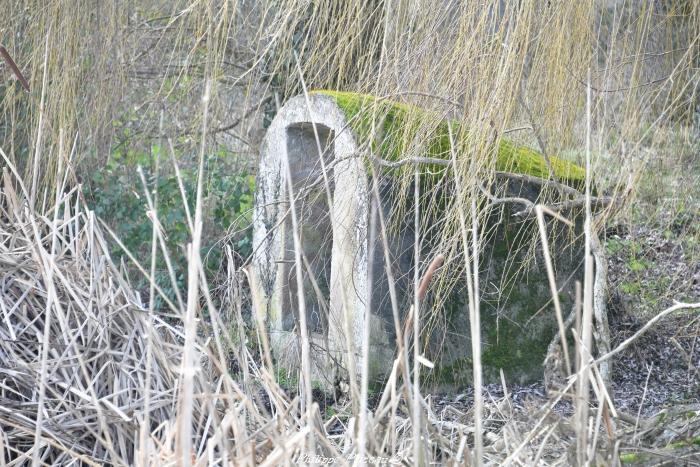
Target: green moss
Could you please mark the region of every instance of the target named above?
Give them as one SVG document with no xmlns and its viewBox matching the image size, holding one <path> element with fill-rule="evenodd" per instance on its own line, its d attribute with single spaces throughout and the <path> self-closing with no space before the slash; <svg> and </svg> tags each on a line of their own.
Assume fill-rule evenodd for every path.
<svg viewBox="0 0 700 467">
<path fill-rule="evenodd" d="M 469 384 L 472 380 L 472 371 L 473 363 L 471 357 L 462 357 L 456 359 L 449 364 L 438 365 L 432 372 L 424 372 L 422 375 L 423 384 L 429 386 L 435 385 L 462 386 Z"/>
<path fill-rule="evenodd" d="M 620 284 L 620 290 L 624 293 L 630 295 L 638 295 L 641 291 L 641 284 L 637 282 L 624 282 Z"/>
<path fill-rule="evenodd" d="M 529 325 L 537 327 L 524 331 L 522 324 L 528 322 L 540 307 L 543 297 L 514 290 L 510 293 L 509 301 L 517 303 L 521 311 L 515 315 L 515 319 L 497 319 L 494 311 L 482 300 L 482 366 L 485 381 L 498 381 L 501 368 L 508 377 L 527 382 L 526 375 L 540 372 L 550 342 L 556 331 L 554 323 L 546 320 L 535 320 Z M 425 374 L 425 383 L 430 385 L 463 386 L 472 382 L 472 357 L 460 357 L 446 364 L 437 359 L 435 370 Z M 462 306 L 458 299 L 455 306 Z"/>
<path fill-rule="evenodd" d="M 553 327 L 548 329 L 544 332 L 539 333 L 539 338 L 522 339 L 523 330 L 521 326 L 503 318 L 496 327 L 495 321 L 487 331 L 489 346 L 482 351 L 482 362 L 485 367 L 489 367 L 496 370 L 501 369 L 508 373 L 516 370 L 520 372 L 528 372 L 535 368 L 541 368 L 542 363 L 545 359 L 548 345 L 554 333 Z M 515 323 L 525 323 L 531 316 L 533 310 L 537 310 L 537 306 L 532 307 L 526 307 L 526 311 L 522 312 Z"/>
<path fill-rule="evenodd" d="M 420 141 L 425 145 L 421 156 L 444 159 L 450 158 L 450 144 L 448 122 L 441 118 L 437 113 L 423 110 L 413 106 L 357 93 L 320 90 L 312 92 L 325 95 L 333 98 L 344 113 L 352 128 L 360 139 L 368 139 L 372 132 L 373 115 L 381 125 L 379 131 L 381 136 L 372 141 L 373 150 L 385 160 L 398 160 Z M 549 173 L 545 159 L 542 154 L 529 148 L 517 145 L 505 139 L 501 139 L 496 157 L 496 170 L 545 178 L 549 178 Z M 558 157 L 550 157 L 555 175 L 561 180 L 572 186 L 580 187 L 585 177 L 585 171 L 580 167 Z M 468 135 L 459 129 L 459 123 L 451 122 L 457 145 L 468 146 Z"/>
<path fill-rule="evenodd" d="M 631 271 L 636 272 L 641 272 L 647 269 L 649 269 L 651 265 L 650 262 L 644 259 L 639 259 L 633 258 L 628 261 L 628 267 Z"/>
<path fill-rule="evenodd" d="M 484 379 L 488 381 L 496 381 L 501 368 L 505 374 L 510 374 L 515 371 L 519 373 L 530 371 L 530 368 L 540 368 L 545 357 L 546 349 L 551 336 L 536 342 L 529 342 L 527 346 L 513 346 L 508 339 L 512 336 L 512 332 L 516 327 L 510 324 L 504 324 L 505 320 L 500 323 L 499 341 L 496 345 L 495 331 L 489 333 L 488 340 L 492 345 L 487 344 L 482 353 L 482 360 Z M 460 357 L 449 364 L 437 365 L 435 371 L 424 374 L 424 382 L 429 385 L 463 386 L 471 383 L 472 379 L 473 362 L 471 357 Z"/>
<path fill-rule="evenodd" d="M 700 445 L 700 437 L 696 437 L 685 440 L 678 441 L 668 444 L 663 452 L 673 458 L 673 453 L 667 451 L 672 451 L 689 448 L 695 448 Z M 620 461 L 624 464 L 634 464 L 649 461 L 651 457 L 647 454 L 643 453 L 628 453 L 619 455 Z"/>
<path fill-rule="evenodd" d="M 635 463 L 642 462 L 648 459 L 648 456 L 640 453 L 627 453 L 619 455 L 620 462 L 624 464 L 630 464 Z"/>
<path fill-rule="evenodd" d="M 700 436 L 689 439 L 678 441 L 671 443 L 666 447 L 669 449 L 680 449 L 692 447 L 700 446 Z"/>
<path fill-rule="evenodd" d="M 494 238 L 487 242 L 489 246 L 484 254 L 494 269 L 492 280 L 508 286 L 507 297 L 502 300 L 489 295 L 481 301 L 482 345 L 482 360 L 485 381 L 498 381 L 501 368 L 509 381 L 528 382 L 542 372 L 542 365 L 549 343 L 556 332 L 556 321 L 546 313 L 538 313 L 551 297 L 548 286 L 538 279 L 539 275 L 528 278 L 526 273 L 506 272 L 510 259 L 516 259 L 516 265 L 523 261 L 530 244 L 530 235 L 523 235 L 523 229 L 536 229 L 535 224 L 524 225 L 500 221 L 501 215 L 505 220 L 512 217 L 498 210 L 488 222 L 495 230 L 489 229 Z M 471 149 L 469 132 L 457 123 L 445 120 L 443 115 L 408 105 L 360 94 L 330 91 L 314 91 L 333 99 L 345 116 L 358 141 L 367 143 L 376 155 L 389 162 L 416 156 L 444 159 L 451 158 L 450 126 L 457 146 L 462 149 Z M 472 359 L 460 347 L 442 339 L 438 330 L 426 340 L 426 354 L 436 365 L 432 371 L 421 372 L 425 383 L 441 386 L 464 386 L 472 381 Z M 530 148 L 518 146 L 509 140 L 501 139 L 497 147 L 484 148 L 482 154 L 493 158 L 489 161 L 496 170 L 547 178 L 549 173 L 544 157 Z M 462 288 L 457 288 L 441 303 L 438 320 L 445 318 L 447 327 L 463 333 L 467 292 Z M 579 189 L 585 177 L 583 169 L 560 158 L 551 158 L 556 177 Z M 446 174 L 446 166 L 429 164 L 420 168 L 425 169 L 422 180 L 429 184 Z M 412 169 L 409 165 L 399 169 L 385 169 L 393 175 Z M 433 203 L 448 202 L 448 197 L 437 196 Z M 444 212 L 439 204 L 431 212 Z"/>
<path fill-rule="evenodd" d="M 556 322 L 547 305 L 551 297 L 548 285 L 537 270 L 525 271 L 507 264 L 512 260 L 519 265 L 524 255 L 528 255 L 528 247 L 531 236 L 522 232 L 535 228 L 529 220 L 527 225 L 504 222 L 499 224 L 483 253 L 493 271 L 483 280 L 498 283 L 501 294 L 497 297 L 490 295 L 482 296 L 481 305 L 482 365 L 484 380 L 490 382 L 499 382 L 501 369 L 508 381 L 522 384 L 531 382 L 542 374 L 542 365 L 550 342 L 557 332 Z M 425 384 L 440 387 L 462 387 L 472 383 L 472 361 L 469 356 L 461 357 L 457 349 L 442 346 L 442 334 L 438 331 L 428 355 L 435 363 L 435 370 L 426 375 Z M 449 329 L 459 329 L 459 333 L 469 336 L 468 318 L 465 312 L 468 300 L 466 291 L 463 287 L 454 290 L 440 305 L 439 312 Z M 568 308 L 572 298 L 562 292 L 559 297 L 563 307 Z M 493 226 L 501 214 L 494 212 L 488 222 Z M 511 214 L 507 211 L 502 217 L 509 219 Z"/>
<path fill-rule="evenodd" d="M 658 417 L 657 420 L 657 424 L 660 424 L 666 421 L 668 414 L 665 412 L 661 412 Z"/>
</svg>

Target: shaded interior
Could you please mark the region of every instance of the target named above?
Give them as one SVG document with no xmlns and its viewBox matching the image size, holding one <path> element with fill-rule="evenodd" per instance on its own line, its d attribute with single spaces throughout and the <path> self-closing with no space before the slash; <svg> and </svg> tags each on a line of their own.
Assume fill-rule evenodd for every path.
<svg viewBox="0 0 700 467">
<path fill-rule="evenodd" d="M 301 243 L 303 272 L 302 277 L 307 324 L 309 332 L 326 333 L 330 290 L 332 240 L 332 228 L 326 186 L 324 181 L 322 160 L 327 168 L 326 176 L 332 194 L 334 187 L 332 169 L 328 168 L 334 158 L 333 133 L 328 127 L 316 124 L 316 134 L 311 123 L 298 123 L 288 127 L 286 133 L 286 144 L 290 165 L 293 188 L 296 199 L 296 209 Z M 283 261 L 286 276 L 283 293 L 283 329 L 290 331 L 294 329 L 299 318 L 299 310 L 292 217 L 290 212 L 285 219 L 284 257 Z M 322 151 L 322 158 L 318 151 L 319 143 Z"/>
</svg>

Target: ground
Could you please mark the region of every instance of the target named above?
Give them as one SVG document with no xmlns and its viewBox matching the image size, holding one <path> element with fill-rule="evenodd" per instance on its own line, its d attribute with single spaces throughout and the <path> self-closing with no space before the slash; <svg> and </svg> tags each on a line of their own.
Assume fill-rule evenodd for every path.
<svg viewBox="0 0 700 467">
<path fill-rule="evenodd" d="M 688 245 L 688 236 L 677 230 L 687 227 L 683 222 L 667 229 L 644 227 L 625 228 L 620 226 L 608 230 L 606 244 L 609 257 L 609 283 L 611 294 L 609 313 L 613 347 L 636 332 L 653 314 L 671 305 L 673 299 L 695 301 L 700 298 L 700 265 L 694 257 L 693 245 Z M 614 383 L 617 404 L 620 409 L 634 414 L 640 411 L 644 415 L 650 415 L 670 404 L 700 403 L 700 315 L 695 311 L 681 312 L 662 321 L 615 360 Z"/>
</svg>

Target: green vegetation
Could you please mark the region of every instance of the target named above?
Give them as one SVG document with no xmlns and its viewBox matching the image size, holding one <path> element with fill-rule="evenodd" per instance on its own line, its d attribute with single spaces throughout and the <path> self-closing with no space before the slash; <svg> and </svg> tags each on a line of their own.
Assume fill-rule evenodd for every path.
<svg viewBox="0 0 700 467">
<path fill-rule="evenodd" d="M 667 445 L 664 450 L 659 453 L 669 457 L 674 457 L 673 451 L 685 449 L 697 449 L 700 445 L 700 437 L 693 437 L 688 439 L 672 442 Z M 654 458 L 653 453 L 636 453 L 626 453 L 619 456 L 621 463 L 626 464 L 634 464 L 646 462 Z"/>
<path fill-rule="evenodd" d="M 399 160 L 418 141 L 423 141 L 425 146 L 421 153 L 424 157 L 450 159 L 450 143 L 448 123 L 436 113 L 422 110 L 414 106 L 357 93 L 323 90 L 314 92 L 332 97 L 343 111 L 350 124 L 362 141 L 371 136 L 373 115 L 377 122 L 381 122 L 381 134 L 379 142 L 373 141 L 373 148 L 382 158 L 392 161 Z M 496 170 L 549 178 L 549 173 L 544 155 L 527 147 L 520 146 L 501 138 L 496 158 L 495 165 Z M 559 179 L 573 186 L 580 186 L 585 177 L 585 171 L 580 167 L 558 157 L 550 157 L 555 176 Z M 452 130 L 457 146 L 466 147 L 469 143 L 469 134 L 461 131 L 459 123 L 451 122 Z"/>
<path fill-rule="evenodd" d="M 606 253 L 621 262 L 623 274 L 616 285 L 618 290 L 623 294 L 627 296 L 642 315 L 648 312 L 655 313 L 667 298 L 672 284 L 677 278 L 673 277 L 667 273 L 659 273 L 658 268 L 666 265 L 655 257 L 654 245 L 649 245 L 642 239 L 635 237 L 631 238 L 610 238 L 606 243 Z M 683 252 L 692 253 L 692 247 L 688 246 Z M 665 232 L 663 237 L 669 240 Z"/>
<path fill-rule="evenodd" d="M 688 447 L 696 447 L 694 446 L 700 447 L 700 435 L 689 439 L 673 442 L 668 445 L 667 448 L 672 449 L 682 449 Z"/>
<path fill-rule="evenodd" d="M 275 369 L 275 379 L 278 384 L 283 388 L 287 390 L 298 390 L 299 380 L 298 373 L 289 371 L 279 367 Z"/>
<path fill-rule="evenodd" d="M 619 456 L 620 462 L 624 464 L 631 464 L 641 462 L 648 460 L 649 456 L 645 454 L 641 453 L 626 453 Z"/>
<path fill-rule="evenodd" d="M 172 260 L 177 282 L 176 286 L 184 289 L 186 278 L 186 245 L 191 240 L 187 214 L 176 175 L 170 170 L 164 170 L 171 162 L 160 146 L 153 145 L 149 152 L 133 150 L 117 150 L 112 153 L 104 169 L 94 173 L 89 181 L 88 203 L 98 217 L 106 221 L 119 237 L 127 249 L 137 258 L 150 258 L 152 223 L 146 214 L 148 209 L 141 180 L 136 169 L 141 166 L 152 196 L 157 193 L 158 219 Z M 227 162 L 232 157 L 226 150 L 220 149 L 206 157 L 207 177 L 204 186 L 204 196 L 208 221 L 204 227 L 205 239 L 201 252 L 206 273 L 210 276 L 217 272 L 222 261 L 223 247 L 229 244 L 242 258 L 250 254 L 252 245 L 250 222 L 254 188 L 254 177 L 244 171 L 229 170 Z M 191 167 L 183 167 L 180 171 L 190 213 L 194 212 L 194 193 L 197 180 L 197 171 Z M 162 255 L 158 256 L 156 282 L 172 299 L 174 291 Z M 114 258 L 126 258 L 124 253 L 118 245 L 113 244 L 111 252 Z M 161 173 L 156 177 L 154 170 L 156 157 L 160 157 Z M 138 288 L 146 288 L 147 281 L 138 273 Z"/>
</svg>

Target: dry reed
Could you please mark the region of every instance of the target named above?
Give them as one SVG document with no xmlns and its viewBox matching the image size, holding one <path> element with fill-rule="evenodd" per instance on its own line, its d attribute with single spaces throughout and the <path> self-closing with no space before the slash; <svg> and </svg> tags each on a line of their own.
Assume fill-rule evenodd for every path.
<svg viewBox="0 0 700 467">
<path fill-rule="evenodd" d="M 3 175 L 0 198 L 0 261 L 3 271 L 0 299 L 0 463 L 67 464 L 295 465 L 333 460 L 341 464 L 367 464 L 367 456 L 413 463 L 548 465 L 573 461 L 565 455 L 573 431 L 551 421 L 555 406 L 576 388 L 576 416 L 567 421 L 578 435 L 574 450 L 577 463 L 617 462 L 618 446 L 598 437 L 607 412 L 617 415 L 606 387 L 610 360 L 665 316 L 700 304 L 681 302 L 663 311 L 614 350 L 605 347 L 595 333 L 601 307 L 593 270 L 597 231 L 608 218 L 634 199 L 649 154 L 668 148 L 655 139 L 657 128 L 682 128 L 696 109 L 699 12 L 695 2 L 671 2 L 664 8 L 649 2 L 626 2 L 610 8 L 591 2 L 446 2 L 433 9 L 426 0 L 353 2 L 288 0 L 256 2 L 144 2 L 151 12 L 144 17 L 108 1 L 98 15 L 75 15 L 78 2 L 29 2 L 0 19 L 16 69 L 25 70 L 33 95 L 4 88 L 2 136 Z M 258 326 L 257 343 L 246 335 L 242 306 L 243 270 L 230 261 L 228 283 L 236 324 L 222 320 L 201 266 L 203 155 L 222 132 L 239 141 L 249 136 L 235 133 L 270 95 L 281 99 L 311 88 L 349 89 L 411 102 L 435 113 L 410 116 L 399 154 L 394 167 L 410 166 L 399 183 L 417 190 L 424 148 L 446 116 L 469 130 L 469 145 L 459 145 L 451 127 L 451 160 L 442 166 L 458 188 L 439 235 L 452 250 L 427 257 L 462 251 L 464 273 L 450 283 L 450 268 L 429 274 L 437 295 L 466 282 L 468 290 L 474 378 L 474 406 L 452 418 L 437 410 L 420 386 L 421 337 L 430 331 L 436 311 L 421 309 L 423 270 L 415 267 L 412 329 L 402 323 L 386 236 L 394 221 L 383 215 L 377 183 L 372 182 L 373 224 L 385 252 L 383 273 L 388 278 L 398 357 L 377 405 L 369 404 L 367 349 L 363 349 L 360 388 L 352 380 L 349 402 L 336 404 L 337 414 L 320 414 L 311 387 L 305 305 L 299 293 L 302 364 L 299 397 L 278 384 L 260 309 L 250 311 Z M 521 202 L 524 214 L 537 214 L 544 251 L 548 251 L 543 214 L 586 206 L 586 271 L 582 308 L 573 331 L 577 352 L 572 360 L 564 344 L 566 368 L 575 368 L 564 390 L 525 418 L 515 413 L 507 399 L 489 400 L 481 383 L 479 287 L 479 256 L 486 216 L 477 201 L 505 202 L 482 190 L 500 175 L 494 171 L 493 143 L 506 134 L 538 147 L 546 155 L 564 152 L 587 166 L 586 197 L 566 191 L 563 204 L 546 207 L 560 187 L 554 176 L 539 204 Z M 153 224 L 150 265 L 143 266 L 133 253 L 127 253 L 133 267 L 149 281 L 148 300 L 143 300 L 110 256 L 110 243 L 124 244 L 87 209 L 75 171 L 101 165 L 118 136 L 113 124 L 122 116 L 128 121 L 120 130 L 137 128 L 141 146 L 166 136 L 197 155 L 197 192 L 186 194 L 171 141 L 171 155 L 191 233 L 187 288 L 170 299 L 154 281 L 155 255 L 165 258 L 171 283 L 176 283 L 160 227 L 158 198 L 145 195 Z M 415 265 L 421 265 L 421 235 L 436 227 L 427 224 L 437 202 L 432 192 L 414 192 Z M 620 414 L 616 433 L 634 441 L 657 433 L 658 419 L 625 421 Z M 610 192 L 606 211 L 593 219 L 591 181 L 596 176 Z M 570 323 L 561 315 L 550 263 L 547 259 L 561 342 Z M 295 224 L 295 267 L 300 281 L 304 268 Z M 227 98 L 246 110 L 230 123 Z M 64 137 L 81 129 L 74 148 L 66 152 Z M 376 109 L 371 122 L 373 136 L 384 117 Z M 333 198 L 324 166 L 323 173 L 329 206 Z M 174 106 L 167 103 L 177 88 L 183 91 Z M 187 195 L 197 200 L 194 214 L 188 211 Z M 203 112 L 190 110 L 203 93 Z M 380 170 L 375 154 L 368 154 L 375 174 Z M 162 310 L 153 309 L 157 294 L 166 304 Z M 411 209 L 407 196 L 396 217 Z M 682 428 L 691 432 L 698 427 L 693 420 Z"/>
</svg>

